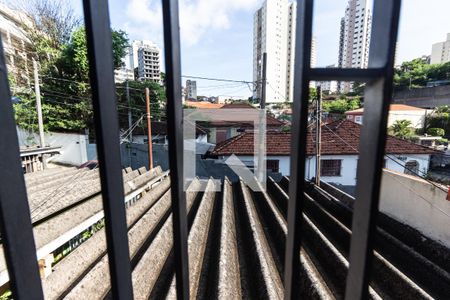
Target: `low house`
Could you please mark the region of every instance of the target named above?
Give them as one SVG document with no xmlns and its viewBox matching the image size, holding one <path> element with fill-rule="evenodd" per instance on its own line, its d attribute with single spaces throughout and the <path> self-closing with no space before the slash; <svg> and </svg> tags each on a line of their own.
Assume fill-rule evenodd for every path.
<svg viewBox="0 0 450 300">
<path fill-rule="evenodd" d="M 345 120 L 341 120 L 322 126 L 321 151 L 321 180 L 345 186 L 355 186 L 357 165 L 359 154 L 359 144 L 361 125 Z M 428 170 L 431 155 L 438 153 L 438 151 L 397 138 L 389 136 L 387 139 L 386 152 L 384 163 L 385 168 L 402 173 L 424 175 Z M 266 147 L 267 171 L 289 175 L 290 167 L 291 132 L 266 132 Z M 235 155 L 250 168 L 255 166 L 254 150 L 254 134 L 246 132 L 218 144 L 211 154 L 221 162 L 226 160 L 231 155 Z M 308 132 L 306 171 L 306 177 L 310 179 L 315 176 L 315 128 L 311 128 Z"/>
<path fill-rule="evenodd" d="M 402 104 L 391 104 L 388 117 L 388 127 L 392 126 L 397 120 L 408 120 L 411 122 L 411 126 L 415 128 L 423 128 L 425 120 L 428 110 L 421 108 L 416 107 Z M 364 108 L 354 110 L 345 112 L 346 119 L 354 122 L 359 124 L 363 124 L 363 120 Z"/>
<path fill-rule="evenodd" d="M 236 136 L 244 132 L 252 132 L 254 125 L 252 121 L 226 121 L 216 120 L 203 125 L 209 129 L 209 142 L 214 144 L 219 143 Z M 249 115 L 254 114 L 256 108 L 251 105 L 246 103 L 232 103 L 230 104 L 226 104 L 221 107 L 221 110 L 226 110 L 228 109 L 233 110 L 248 111 Z M 281 131 L 282 127 L 285 126 L 285 123 L 275 118 L 270 115 L 266 115 L 266 129 L 273 131 Z"/>
</svg>

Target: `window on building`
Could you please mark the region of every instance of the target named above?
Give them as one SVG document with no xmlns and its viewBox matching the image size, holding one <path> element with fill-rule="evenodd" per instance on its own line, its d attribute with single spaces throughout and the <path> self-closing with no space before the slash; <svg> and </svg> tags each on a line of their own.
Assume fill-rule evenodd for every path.
<svg viewBox="0 0 450 300">
<path fill-rule="evenodd" d="M 417 176 L 418 175 L 419 167 L 419 163 L 415 160 L 409 160 L 411 161 L 407 161 L 405 165 L 404 173 L 409 175 L 413 175 Z"/>
<path fill-rule="evenodd" d="M 335 160 L 331 159 L 329 160 L 321 160 L 321 175 L 324 176 L 341 176 L 341 160 Z"/>
<path fill-rule="evenodd" d="M 269 159 L 266 161 L 266 165 L 267 171 L 277 173 L 279 172 L 279 160 L 275 160 Z"/>
</svg>

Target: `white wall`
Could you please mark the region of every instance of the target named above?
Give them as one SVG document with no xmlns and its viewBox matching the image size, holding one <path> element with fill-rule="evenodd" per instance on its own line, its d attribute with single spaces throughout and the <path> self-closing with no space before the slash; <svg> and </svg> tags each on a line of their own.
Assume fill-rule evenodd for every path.
<svg viewBox="0 0 450 300">
<path fill-rule="evenodd" d="M 385 170 L 383 173 L 380 200 L 380 211 L 387 214 L 398 220 L 415 228 L 420 231 L 425 235 L 433 239 L 441 242 L 448 247 L 450 247 L 450 232 L 449 228 L 450 220 L 450 201 L 446 201 L 446 193 L 422 179 L 416 177 Z"/>
<path fill-rule="evenodd" d="M 388 127 L 392 126 L 396 121 L 401 120 L 408 120 L 411 122 L 411 126 L 415 128 L 423 128 L 425 118 L 426 110 L 422 110 L 424 111 L 391 111 L 389 112 L 388 123 Z"/>
<path fill-rule="evenodd" d="M 415 155 L 411 154 L 407 155 L 396 155 L 390 154 L 389 156 L 391 159 L 386 158 L 386 169 L 387 169 L 401 173 L 405 173 L 404 166 L 408 161 L 416 160 L 419 164 L 419 174 L 424 175 L 428 172 L 430 157 L 430 155 L 420 154 Z"/>
<path fill-rule="evenodd" d="M 326 182 L 335 183 L 343 185 L 352 186 L 356 186 L 356 180 L 358 157 L 357 155 L 337 155 L 333 156 L 327 155 L 322 155 L 321 160 L 334 159 L 338 159 L 342 160 L 341 165 L 341 176 L 321 176 L 321 179 Z M 412 160 L 416 160 L 419 164 L 420 175 L 427 174 L 430 156 L 428 155 L 390 155 L 388 156 L 393 159 L 386 158 L 386 168 L 400 173 L 404 173 L 404 167 L 405 163 Z M 290 157 L 286 156 L 268 156 L 267 159 L 279 160 L 279 171 L 284 175 L 290 175 Z M 315 176 L 316 169 L 315 157 L 308 157 L 306 162 L 305 173 L 306 178 L 310 179 Z M 240 160 L 253 161 L 253 156 L 239 156 Z"/>
<path fill-rule="evenodd" d="M 356 185 L 356 178 L 357 162 L 358 156 L 354 155 L 344 155 L 334 156 L 322 155 L 320 160 L 334 159 L 338 159 L 342 160 L 341 165 L 341 176 L 321 176 L 321 180 L 326 182 L 335 183 L 343 185 L 353 186 Z M 316 169 L 315 157 L 309 157 L 306 162 L 306 178 L 310 179 L 315 176 Z"/>
<path fill-rule="evenodd" d="M 45 144 L 52 147 L 61 147 L 61 154 L 53 156 L 49 161 L 73 165 L 77 166 L 82 164 L 87 161 L 87 149 L 86 147 L 87 135 L 72 133 L 65 133 L 47 132 L 45 135 Z M 38 145 L 39 139 L 38 134 L 19 128 L 17 129 L 20 146 L 33 146 Z"/>
<path fill-rule="evenodd" d="M 418 111 L 417 110 L 411 111 L 389 111 L 387 127 L 391 127 L 396 121 L 401 120 L 408 120 L 411 122 L 411 126 L 417 129 L 423 128 L 424 123 L 427 110 L 424 110 Z M 364 117 L 362 112 L 361 114 L 347 114 L 346 119 L 362 125 Z M 360 121 L 355 119 L 356 117 L 360 117 Z"/>
</svg>

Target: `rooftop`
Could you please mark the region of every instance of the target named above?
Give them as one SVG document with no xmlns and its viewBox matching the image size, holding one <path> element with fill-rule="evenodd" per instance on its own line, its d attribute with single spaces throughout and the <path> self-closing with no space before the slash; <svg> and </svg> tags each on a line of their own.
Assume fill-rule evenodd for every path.
<svg viewBox="0 0 450 300">
<path fill-rule="evenodd" d="M 389 110 L 390 111 L 421 111 L 423 112 L 427 111 L 425 109 L 407 105 L 401 104 L 391 104 Z M 364 108 L 360 108 L 355 110 L 345 112 L 345 114 L 361 114 L 364 112 Z"/>
<path fill-rule="evenodd" d="M 212 109 L 218 109 L 222 107 L 223 105 L 224 104 L 209 103 L 211 102 L 203 101 L 198 101 L 200 102 L 194 101 L 185 101 L 185 105 L 195 108 Z"/>
<path fill-rule="evenodd" d="M 321 155 L 355 155 L 359 154 L 359 142 L 362 125 L 346 120 L 342 120 L 322 125 Z M 247 132 L 217 144 L 212 154 L 215 155 L 254 155 L 254 139 L 253 134 Z M 291 149 L 291 132 L 278 132 L 268 131 L 266 137 L 266 151 L 267 155 L 272 155 L 289 156 Z M 430 148 L 412 143 L 392 136 L 388 136 L 385 149 L 387 154 L 435 154 L 439 152 Z M 307 155 L 315 155 L 315 129 L 311 128 L 308 132 Z"/>
<path fill-rule="evenodd" d="M 202 182 L 197 179 L 192 181 L 186 195 L 188 218 L 188 238 L 190 299 L 242 299 L 283 298 L 283 266 L 287 227 L 286 221 L 289 183 L 289 178 L 285 177 L 279 183 L 268 178 L 267 191 L 255 193 L 243 181 L 232 183 L 226 179 L 220 183 L 223 192 L 216 192 L 213 181 Z M 71 201 L 64 201 L 52 212 L 42 212 L 41 219 L 34 218 L 34 233 L 38 250 L 38 258 L 44 257 L 63 241 L 70 242 L 71 251 L 51 266 L 51 271 L 42 281 L 45 298 L 89 299 L 107 297 L 111 294 L 104 228 L 99 228 L 81 240 L 72 230 L 83 225 L 87 229 L 91 228 L 86 222 L 96 215 L 102 216 L 98 171 L 68 169 L 38 172 L 26 176 L 30 195 L 35 198 L 39 193 L 57 191 L 62 182 L 71 182 L 60 195 L 69 192 Z M 170 180 L 166 173 L 157 168 L 149 171 L 142 168 L 138 170 L 124 169 L 125 200 L 134 297 L 138 299 L 159 299 L 175 297 Z M 370 288 L 370 298 L 414 299 L 421 298 L 445 298 L 450 288 L 450 263 L 448 248 L 380 212 Z M 307 184 L 302 230 L 302 244 L 299 282 L 301 298 L 343 298 L 348 265 L 351 230 L 353 198 L 324 183 L 321 187 Z M 202 184 L 206 192 L 195 192 Z M 47 190 L 42 184 L 54 187 Z M 4 274 L 5 265 L 2 259 L 2 269 Z"/>
</svg>

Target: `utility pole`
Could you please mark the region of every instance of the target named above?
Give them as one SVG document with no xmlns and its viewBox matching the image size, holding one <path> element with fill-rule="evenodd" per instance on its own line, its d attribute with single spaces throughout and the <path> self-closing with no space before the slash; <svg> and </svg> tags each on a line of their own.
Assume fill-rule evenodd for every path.
<svg viewBox="0 0 450 300">
<path fill-rule="evenodd" d="M 322 100 L 322 93 L 321 88 L 319 85 L 316 89 L 317 94 L 316 105 L 316 182 L 315 182 L 317 186 L 320 186 L 320 181 L 321 161 L 321 124 L 322 112 L 321 114 L 322 106 L 321 104 Z"/>
<path fill-rule="evenodd" d="M 128 106 L 128 128 L 131 128 L 132 126 L 132 117 L 131 104 L 129 88 L 129 83 L 127 79 L 126 82 L 126 94 Z M 132 132 L 130 132 L 129 137 L 131 143 L 132 141 Z"/>
<path fill-rule="evenodd" d="M 265 182 L 266 170 L 266 166 L 265 155 L 266 157 L 265 148 L 265 126 L 263 126 L 264 122 L 265 115 L 266 95 L 266 71 L 267 57 L 267 53 L 263 52 L 262 71 L 262 86 L 260 104 L 259 120 L 258 137 L 259 144 L 258 159 L 258 171 L 257 178 L 260 183 Z"/>
<path fill-rule="evenodd" d="M 43 124 L 42 109 L 41 103 L 40 86 L 39 82 L 38 65 L 35 59 L 33 57 L 34 79 L 35 87 L 36 107 L 38 119 L 39 139 L 40 143 L 40 147 L 43 148 L 45 147 L 45 143 L 44 130 Z M 42 155 L 42 159 L 43 169 L 46 169 L 47 167 L 46 159 L 45 155 Z"/>
<path fill-rule="evenodd" d="M 149 162 L 149 168 L 152 169 L 153 169 L 153 162 L 152 147 L 152 143 L 151 124 L 151 119 L 150 100 L 150 93 L 149 88 L 145 88 L 146 107 L 147 109 L 147 120 L 148 138 L 148 142 Z"/>
</svg>

